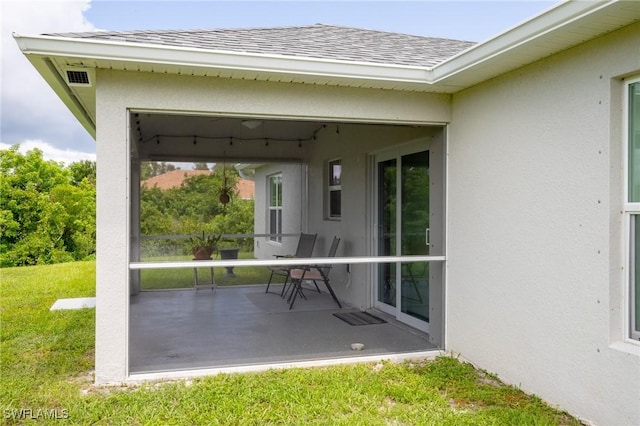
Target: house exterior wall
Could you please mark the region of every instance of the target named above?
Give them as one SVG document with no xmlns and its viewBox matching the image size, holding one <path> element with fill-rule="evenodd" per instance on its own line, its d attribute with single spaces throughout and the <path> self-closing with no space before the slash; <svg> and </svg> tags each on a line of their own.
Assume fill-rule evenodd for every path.
<svg viewBox="0 0 640 426">
<path fill-rule="evenodd" d="M 430 238 L 432 255 L 444 255 L 445 211 L 445 127 L 441 125 L 419 127 L 413 126 L 394 126 L 340 123 L 328 124 L 318 135 L 316 139 L 305 152 L 305 165 L 266 165 L 256 169 L 255 233 L 259 234 L 268 233 L 267 212 L 268 176 L 281 172 L 283 176 L 283 191 L 286 197 L 283 203 L 285 233 L 309 232 L 318 234 L 313 256 L 327 256 L 334 235 L 341 240 L 336 257 L 371 256 L 376 254 L 372 244 L 375 210 L 371 204 L 375 186 L 371 179 L 371 161 L 377 152 L 412 143 L 430 150 L 430 181 L 431 227 Z M 333 267 L 330 276 L 333 288 L 339 299 L 361 309 L 373 308 L 374 286 L 370 263 L 349 265 L 340 264 Z M 434 264 L 431 268 L 430 303 L 430 342 L 440 347 L 444 347 L 443 326 L 444 286 L 441 264 Z M 328 162 L 340 158 L 342 167 L 341 197 L 342 213 L 339 219 L 328 217 Z M 290 254 L 294 252 L 297 238 L 285 238 L 282 244 L 270 242 L 260 237 L 255 243 L 255 253 L 257 258 L 269 258 L 276 254 Z"/>
<path fill-rule="evenodd" d="M 302 164 L 285 164 L 280 163 L 266 165 L 257 169 L 255 176 L 255 183 L 256 187 L 254 209 L 254 233 L 259 234 L 269 234 L 268 198 L 269 194 L 269 177 L 278 174 L 282 175 L 283 194 L 282 192 L 282 234 L 297 234 L 308 231 L 306 227 L 306 203 L 304 202 L 305 194 L 306 167 Z M 276 255 L 287 255 L 295 253 L 298 241 L 298 237 L 283 237 L 281 242 L 275 242 L 266 237 L 255 237 L 254 242 L 254 254 L 257 258 L 268 259 Z"/>
<path fill-rule="evenodd" d="M 124 381 L 127 377 L 128 333 L 128 312 L 130 279 L 128 264 L 130 258 L 129 245 L 130 147 L 128 141 L 128 109 L 159 111 L 165 110 L 189 113 L 213 113 L 248 116 L 347 121 L 441 123 L 450 120 L 450 96 L 438 94 L 404 93 L 381 90 L 358 89 L 251 81 L 106 70 L 101 69 L 96 72 L 97 139 L 98 176 L 97 257 L 96 291 L 98 300 L 96 314 L 96 383 Z"/>
<path fill-rule="evenodd" d="M 417 127 L 376 126 L 349 124 L 332 124 L 318 135 L 318 141 L 309 152 L 308 162 L 309 168 L 309 197 L 309 230 L 319 234 L 315 252 L 326 257 L 334 235 L 342 239 L 336 256 L 371 256 L 371 223 L 374 212 L 370 211 L 371 193 L 373 182 L 369 181 L 369 162 L 371 154 L 382 149 L 424 138 L 425 146 L 442 132 L 442 127 Z M 351 265 L 350 275 L 346 265 L 337 265 L 331 272 L 332 286 L 339 298 L 362 309 L 372 307 L 372 285 L 369 270 L 371 265 L 363 264 Z M 328 218 L 326 206 L 326 188 L 328 160 L 341 158 L 342 172 L 341 197 L 342 201 L 342 214 L 339 220 Z"/>
<path fill-rule="evenodd" d="M 111 85 L 98 81 L 96 85 L 97 127 L 96 137 L 97 147 L 97 186 L 96 196 L 97 206 L 96 220 L 97 224 L 96 247 L 96 300 L 95 379 L 97 383 L 106 383 L 122 381 L 127 377 L 128 340 L 129 277 L 129 196 L 129 165 L 130 157 L 127 142 L 128 123 L 127 116 L 118 101 L 117 94 L 110 90 Z"/>
<path fill-rule="evenodd" d="M 572 413 L 597 424 L 640 424 L 640 347 L 624 341 L 623 312 L 624 264 L 622 222 L 623 102 L 621 77 L 640 72 L 638 57 L 640 25 L 636 24 L 454 95 L 449 143 L 449 203 L 447 325 L 447 348 L 478 365 Z"/>
</svg>

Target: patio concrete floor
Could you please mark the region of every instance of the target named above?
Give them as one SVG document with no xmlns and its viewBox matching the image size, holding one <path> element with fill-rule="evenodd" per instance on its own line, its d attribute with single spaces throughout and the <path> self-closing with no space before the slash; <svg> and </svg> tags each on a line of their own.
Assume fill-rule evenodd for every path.
<svg viewBox="0 0 640 426">
<path fill-rule="evenodd" d="M 304 290 L 308 300 L 298 299 L 292 311 L 278 294 L 265 294 L 265 286 L 251 286 L 218 287 L 214 294 L 211 289 L 193 289 L 143 292 L 131 297 L 130 314 L 130 373 L 135 374 L 280 363 L 378 355 L 389 355 L 436 350 L 435 346 L 428 342 L 428 335 L 398 322 L 377 311 L 375 315 L 385 319 L 388 323 L 353 326 L 333 316 L 334 312 L 358 311 L 345 304 L 341 310 L 326 292 L 319 294 L 314 290 Z M 364 343 L 364 349 L 358 352 L 351 349 L 351 343 Z M 271 291 L 279 292 L 282 285 L 272 286 Z"/>
</svg>

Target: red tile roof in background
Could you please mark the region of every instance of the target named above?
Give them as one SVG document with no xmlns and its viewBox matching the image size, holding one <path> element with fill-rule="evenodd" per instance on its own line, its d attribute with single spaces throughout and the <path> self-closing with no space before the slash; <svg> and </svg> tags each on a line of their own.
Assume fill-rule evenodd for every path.
<svg viewBox="0 0 640 426">
<path fill-rule="evenodd" d="M 180 186 L 184 180 L 188 177 L 205 174 L 210 174 L 212 171 L 204 170 L 175 170 L 156 176 L 152 177 L 141 182 L 141 186 L 147 188 L 157 187 L 162 190 L 166 190 Z M 239 199 L 254 199 L 255 185 L 253 181 L 240 178 L 235 188 L 238 192 Z"/>
<path fill-rule="evenodd" d="M 254 199 L 255 187 L 255 182 L 251 180 L 240 178 L 236 185 L 236 190 L 238 191 L 238 195 L 240 199 Z"/>
</svg>

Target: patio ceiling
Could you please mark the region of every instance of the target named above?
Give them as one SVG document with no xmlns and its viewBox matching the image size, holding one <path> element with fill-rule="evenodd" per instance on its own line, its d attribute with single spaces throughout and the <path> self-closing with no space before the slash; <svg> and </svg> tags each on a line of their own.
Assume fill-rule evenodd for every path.
<svg viewBox="0 0 640 426">
<path fill-rule="evenodd" d="M 254 118 L 248 117 L 229 117 L 206 115 L 190 115 L 159 113 L 139 113 L 140 125 L 142 140 L 149 140 L 161 135 L 192 138 L 193 135 L 205 138 L 212 138 L 225 139 L 234 138 L 239 140 L 244 139 L 277 139 L 304 140 L 311 139 L 316 131 L 322 127 L 323 123 L 304 121 L 298 121 Z"/>
<path fill-rule="evenodd" d="M 242 163 L 285 162 L 298 162 L 308 159 L 307 155 L 311 147 L 316 144 L 321 144 L 328 132 L 339 132 L 341 127 L 355 125 L 394 127 L 421 127 L 422 125 L 411 123 L 361 123 L 326 121 L 300 120 L 288 118 L 267 118 L 251 116 L 241 117 L 234 117 L 206 114 L 196 115 L 185 113 L 132 111 L 130 117 L 131 141 L 139 160 L 199 162 L 225 161 Z"/>
<path fill-rule="evenodd" d="M 168 113 L 133 112 L 131 116 L 132 141 L 136 142 L 138 155 L 141 160 L 182 161 L 218 160 L 225 159 L 229 161 L 261 161 L 271 159 L 282 161 L 298 161 L 304 157 L 304 149 L 316 142 L 316 138 L 326 127 L 326 123 L 310 121 L 267 119 L 252 117 L 230 117 L 210 115 L 196 115 Z"/>
</svg>

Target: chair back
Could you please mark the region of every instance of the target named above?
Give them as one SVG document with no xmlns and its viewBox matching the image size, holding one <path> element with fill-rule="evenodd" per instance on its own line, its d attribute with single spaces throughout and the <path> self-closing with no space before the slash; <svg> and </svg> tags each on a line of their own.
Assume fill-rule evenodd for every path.
<svg viewBox="0 0 640 426">
<path fill-rule="evenodd" d="M 328 255 L 328 257 L 335 257 L 341 239 L 336 236 L 335 236 L 332 242 Z"/>
<path fill-rule="evenodd" d="M 334 236 L 329 252 L 327 257 L 335 257 L 341 239 L 336 236 Z M 326 278 L 327 277 L 331 268 L 329 267 L 331 266 L 324 266 L 326 267 L 322 267 L 318 268 Z"/>
<path fill-rule="evenodd" d="M 296 251 L 294 256 L 298 258 L 305 258 L 312 257 L 313 250 L 317 236 L 317 234 L 311 234 L 301 233 Z"/>
</svg>

